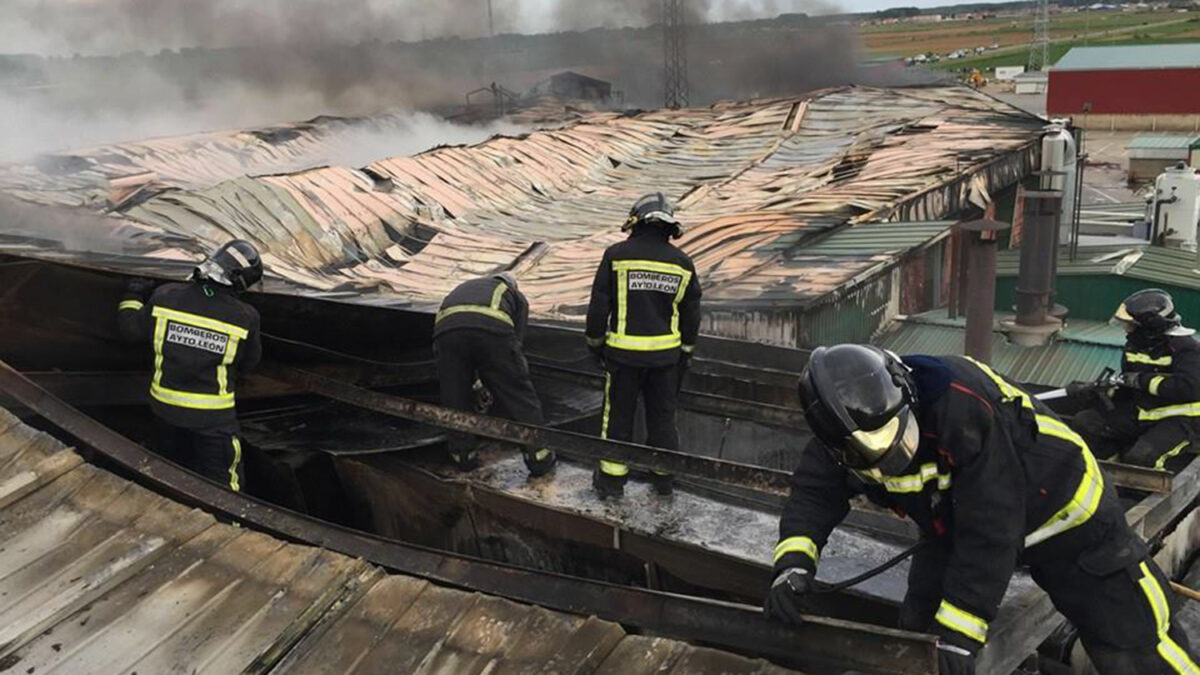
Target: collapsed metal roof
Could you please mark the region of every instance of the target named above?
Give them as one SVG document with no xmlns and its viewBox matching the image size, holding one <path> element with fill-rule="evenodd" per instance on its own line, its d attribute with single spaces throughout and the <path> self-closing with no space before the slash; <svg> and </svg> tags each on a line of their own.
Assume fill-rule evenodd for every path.
<svg viewBox="0 0 1200 675">
<path fill-rule="evenodd" d="M 190 260 L 227 238 L 243 237 L 259 244 L 271 274 L 309 292 L 338 291 L 382 296 L 417 308 L 432 307 L 460 280 L 513 265 L 529 293 L 534 314 L 544 319 L 580 320 L 599 251 L 622 237 L 617 227 L 634 198 L 656 188 L 678 201 L 687 232 L 680 243 L 695 259 L 710 302 L 744 302 L 771 291 L 804 302 L 858 276 L 863 263 L 836 257 L 806 258 L 805 247 L 839 226 L 874 221 L 933 220 L 954 214 L 969 202 L 984 203 L 990 191 L 1010 185 L 1030 169 L 1042 120 L 967 88 L 949 87 L 898 89 L 842 88 L 789 99 L 717 104 L 709 108 L 637 113 L 583 113 L 571 124 L 518 137 L 497 137 L 472 147 L 442 147 L 415 156 L 383 159 L 363 168 L 329 167 L 248 178 L 241 174 L 270 171 L 272 157 L 284 166 L 307 145 L 325 142 L 302 131 L 276 144 L 252 133 L 120 145 L 79 155 L 88 161 L 71 171 L 10 167 L 0 174 L 0 190 L 29 202 L 96 208 L 101 177 L 153 172 L 159 184 L 135 196 L 121 195 L 110 215 L 125 224 L 121 236 L 140 241 L 138 253 Z"/>
<path fill-rule="evenodd" d="M 118 672 L 261 673 L 372 672 L 452 673 L 647 673 L 781 675 L 792 672 L 768 663 L 666 639 L 630 635 L 616 623 L 532 607 L 490 596 L 446 588 L 413 577 L 388 574 L 369 563 L 315 547 L 296 544 L 221 523 L 200 510 L 191 509 L 91 465 L 50 436 L 27 427 L 0 408 L 0 533 L 6 543 L 0 555 L 0 669 L 32 673 Z"/>
</svg>

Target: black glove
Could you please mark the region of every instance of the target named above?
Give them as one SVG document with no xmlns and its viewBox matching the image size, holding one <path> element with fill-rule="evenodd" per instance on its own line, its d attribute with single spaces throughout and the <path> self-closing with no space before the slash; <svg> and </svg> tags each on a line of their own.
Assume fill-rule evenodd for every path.
<svg viewBox="0 0 1200 675">
<path fill-rule="evenodd" d="M 125 286 L 125 292 L 143 299 L 149 296 L 156 287 L 158 282 L 152 279 L 140 277 L 135 277 L 126 281 Z"/>
<path fill-rule="evenodd" d="M 1142 389 L 1142 375 L 1145 373 L 1129 372 L 1123 372 L 1117 376 L 1116 381 L 1122 386 L 1135 389 Z"/>
<path fill-rule="evenodd" d="M 602 345 L 595 346 L 589 345 L 588 348 L 590 355 L 595 363 L 601 370 L 605 370 L 606 366 L 604 351 L 604 346 Z"/>
<path fill-rule="evenodd" d="M 975 654 L 971 651 L 955 645 L 943 642 L 938 642 L 937 649 L 939 666 L 938 671 L 940 675 L 975 675 Z"/>
<path fill-rule="evenodd" d="M 1077 381 L 1073 381 L 1065 387 L 1068 397 L 1076 399 L 1086 398 L 1092 394 L 1094 390 L 1093 384 L 1089 382 Z"/>
<path fill-rule="evenodd" d="M 785 570 L 777 575 L 770 589 L 764 604 L 764 611 L 767 616 L 797 626 L 804 621 L 804 614 L 811 613 L 812 595 L 815 590 L 813 576 L 808 570 L 801 567 L 792 567 Z"/>
</svg>

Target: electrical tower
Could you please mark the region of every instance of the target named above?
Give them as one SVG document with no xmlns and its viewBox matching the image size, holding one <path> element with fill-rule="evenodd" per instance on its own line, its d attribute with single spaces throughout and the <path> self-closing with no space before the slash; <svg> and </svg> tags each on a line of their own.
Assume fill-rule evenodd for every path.
<svg viewBox="0 0 1200 675">
<path fill-rule="evenodd" d="M 1033 72 L 1045 70 L 1049 67 L 1048 59 L 1049 49 L 1049 0 L 1034 0 L 1033 35 L 1027 65 L 1027 72 Z"/>
<path fill-rule="evenodd" d="M 676 109 L 689 106 L 688 96 L 687 59 L 684 7 L 684 0 L 661 0 L 664 37 L 664 103 L 667 108 Z"/>
</svg>

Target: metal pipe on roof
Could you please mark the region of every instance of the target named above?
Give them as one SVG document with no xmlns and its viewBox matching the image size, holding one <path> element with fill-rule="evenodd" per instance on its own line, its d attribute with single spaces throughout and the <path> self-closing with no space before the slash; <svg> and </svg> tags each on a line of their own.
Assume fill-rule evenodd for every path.
<svg viewBox="0 0 1200 675">
<path fill-rule="evenodd" d="M 1024 196 L 1024 231 L 1021 242 L 1020 263 L 1016 292 L 1016 320 L 1004 323 L 1013 342 L 1023 346 L 1040 346 L 1061 328 L 1062 321 L 1051 315 L 1053 297 L 1055 260 L 1057 252 L 1062 200 L 1062 191 L 1025 191 Z"/>
<path fill-rule="evenodd" d="M 962 232 L 967 252 L 965 263 L 967 274 L 965 307 L 966 323 L 965 354 L 985 363 L 990 363 L 992 355 L 992 336 L 994 325 L 996 250 L 997 232 L 1008 229 L 1011 225 L 990 219 L 982 219 L 958 224 L 956 228 Z"/>
</svg>

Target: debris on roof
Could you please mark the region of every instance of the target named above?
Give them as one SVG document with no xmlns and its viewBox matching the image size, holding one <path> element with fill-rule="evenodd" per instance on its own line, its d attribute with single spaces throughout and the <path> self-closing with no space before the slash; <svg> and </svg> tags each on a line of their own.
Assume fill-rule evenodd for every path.
<svg viewBox="0 0 1200 675">
<path fill-rule="evenodd" d="M 258 673 L 376 672 L 475 673 L 561 672 L 783 675 L 790 672 L 767 663 L 669 640 L 629 635 L 616 623 L 523 605 L 494 597 L 441 587 L 413 577 L 389 574 L 363 561 L 228 525 L 88 464 L 52 437 L 28 427 L 0 408 L 0 562 L 0 669 L 31 673 L 121 672 Z"/>
<path fill-rule="evenodd" d="M 566 126 L 517 137 L 497 137 L 472 147 L 442 147 L 411 157 L 381 159 L 361 169 L 327 167 L 267 176 L 230 178 L 231 165 L 247 148 L 196 140 L 150 161 L 135 148 L 114 148 L 110 164 L 132 163 L 131 171 L 155 171 L 170 188 L 121 206 L 111 216 L 191 242 L 194 256 L 232 237 L 247 238 L 261 247 L 269 273 L 307 291 L 351 290 L 429 308 L 462 279 L 509 265 L 535 246 L 540 254 L 518 272 L 537 317 L 579 322 L 600 250 L 622 237 L 618 227 L 631 203 L 647 189 L 661 189 L 677 202 L 687 231 L 680 243 L 694 258 L 712 300 L 731 295 L 747 301 L 768 287 L 802 297 L 837 282 L 824 273 L 808 276 L 777 270 L 814 238 L 847 224 L 943 218 L 1028 174 L 1037 150 L 1040 120 L 965 87 L 895 89 L 840 88 L 796 98 L 723 103 L 705 109 L 661 110 L 635 114 L 587 113 Z M 91 203 L 52 177 L 28 168 L 19 181 L 0 179 L 0 190 L 37 203 Z M 257 138 L 249 147 L 263 153 L 281 151 Z M 840 270 L 797 258 L 795 266 Z M 283 143 L 306 143 L 304 133 Z"/>
</svg>

